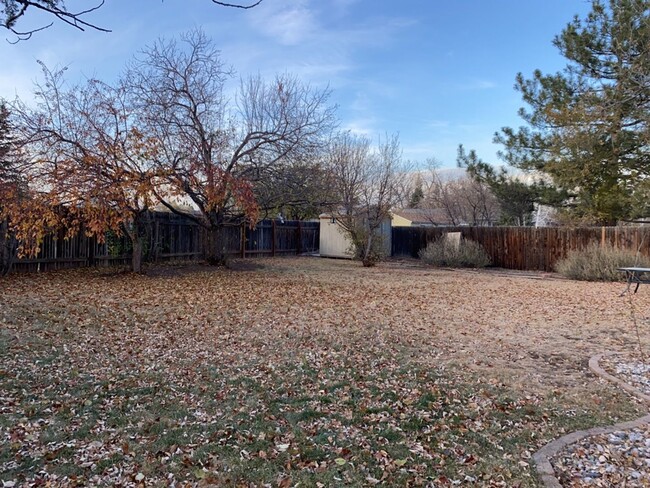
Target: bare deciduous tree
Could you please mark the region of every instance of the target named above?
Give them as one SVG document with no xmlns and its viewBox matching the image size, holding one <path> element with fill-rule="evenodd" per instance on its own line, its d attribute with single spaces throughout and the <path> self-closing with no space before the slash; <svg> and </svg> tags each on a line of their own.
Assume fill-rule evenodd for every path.
<svg viewBox="0 0 650 488">
<path fill-rule="evenodd" d="M 293 220 L 300 220 L 317 217 L 324 208 L 329 208 L 333 203 L 339 201 L 335 192 L 334 176 L 323 160 L 323 154 L 305 154 L 304 156 L 271 168 L 267 172 L 266 177 L 255 181 L 254 192 L 260 208 L 260 214 L 262 218 L 279 216 Z"/>
<path fill-rule="evenodd" d="M 391 215 L 391 210 L 401 197 L 407 173 L 401 158 L 401 151 L 397 135 L 390 137 L 373 151 L 369 139 L 346 132 L 340 134 L 333 140 L 329 153 L 330 166 L 336 177 L 337 194 L 342 198 L 338 205 L 331 209 L 333 216 L 351 241 L 355 256 L 361 260 L 364 266 L 373 266 L 382 256 L 382 239 L 380 233 L 381 226 Z"/>
<path fill-rule="evenodd" d="M 328 105 L 329 90 L 314 90 L 288 75 L 277 76 L 272 82 L 265 82 L 258 76 L 241 81 L 236 105 L 229 103 L 224 94 L 226 81 L 232 76 L 232 70 L 224 64 L 218 51 L 202 31 L 194 30 L 183 36 L 180 41 L 159 40 L 130 65 L 125 77 L 134 101 L 141 114 L 142 125 L 150 135 L 160 141 L 163 150 L 156 163 L 168 176 L 168 183 L 176 196 L 188 199 L 201 215 L 180 211 L 169 198 L 159 195 L 164 205 L 172 211 L 184 214 L 206 228 L 208 236 L 206 258 L 212 264 L 223 264 L 226 258 L 222 231 L 225 224 L 247 220 L 253 225 L 258 217 L 259 208 L 254 194 L 255 183 L 262 180 L 279 167 L 321 146 L 324 134 L 329 133 L 334 122 L 334 108 Z"/>
<path fill-rule="evenodd" d="M 434 224 L 439 224 L 439 214 L 442 213 L 453 226 L 463 225 L 481 226 L 491 225 L 498 220 L 499 212 L 499 203 L 488 186 L 467 176 L 447 181 L 443 181 L 434 167 L 431 171 L 430 183 L 425 193 L 424 201 L 422 205 L 423 209 L 430 211 L 429 220 Z"/>
</svg>

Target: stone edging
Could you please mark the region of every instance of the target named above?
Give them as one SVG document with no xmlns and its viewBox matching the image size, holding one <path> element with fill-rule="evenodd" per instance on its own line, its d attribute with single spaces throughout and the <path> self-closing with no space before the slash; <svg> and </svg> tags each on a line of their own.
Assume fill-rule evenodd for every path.
<svg viewBox="0 0 650 488">
<path fill-rule="evenodd" d="M 650 396 L 645 394 L 639 390 L 620 379 L 606 372 L 600 367 L 599 362 L 604 356 L 615 355 L 610 353 L 608 354 L 599 354 L 592 357 L 589 361 L 589 367 L 593 373 L 615 384 L 629 393 L 635 396 L 644 402 L 650 405 Z"/>
<path fill-rule="evenodd" d="M 639 427 L 650 422 L 650 414 L 635 420 L 621 423 L 607 427 L 600 427 L 574 432 L 564 436 L 549 443 L 544 446 L 533 455 L 533 459 L 538 473 L 543 484 L 547 488 L 562 488 L 551 464 L 550 459 L 567 446 L 577 442 L 587 437 L 611 433 L 621 430 L 627 430 Z M 650 405 L 650 397 L 620 379 L 613 376 L 606 372 L 600 367 L 599 362 L 604 355 L 603 353 L 592 357 L 589 361 L 589 367 L 592 372 L 598 376 L 612 382 L 626 391 L 634 395 L 646 403 Z"/>
</svg>

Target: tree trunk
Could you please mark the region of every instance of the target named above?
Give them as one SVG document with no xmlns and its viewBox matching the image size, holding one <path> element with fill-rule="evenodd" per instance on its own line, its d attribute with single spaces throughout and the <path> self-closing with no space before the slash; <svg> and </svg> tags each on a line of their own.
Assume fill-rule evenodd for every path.
<svg viewBox="0 0 650 488">
<path fill-rule="evenodd" d="M 135 273 L 142 273 L 142 262 L 145 238 L 144 225 L 144 212 L 142 212 L 134 215 L 131 225 L 127 224 L 123 225 L 131 242 L 132 248 L 131 270 Z"/>
<path fill-rule="evenodd" d="M 141 236 L 139 236 L 137 230 L 136 230 L 132 239 L 132 249 L 133 247 L 131 265 L 133 273 L 141 273 L 142 271 L 143 240 Z"/>
<path fill-rule="evenodd" d="M 206 238 L 205 258 L 208 264 L 214 266 L 225 266 L 227 263 L 227 258 L 225 238 L 225 230 L 223 224 L 216 224 L 207 229 Z"/>
<path fill-rule="evenodd" d="M 376 263 L 374 254 L 372 251 L 373 242 L 373 238 L 374 232 L 371 230 L 369 230 L 363 255 L 362 259 L 362 263 L 364 267 L 373 267 Z"/>
<path fill-rule="evenodd" d="M 11 233 L 9 229 L 8 220 L 6 218 L 0 222 L 0 276 L 4 276 L 8 274 L 16 256 L 17 244 L 15 237 Z"/>
</svg>

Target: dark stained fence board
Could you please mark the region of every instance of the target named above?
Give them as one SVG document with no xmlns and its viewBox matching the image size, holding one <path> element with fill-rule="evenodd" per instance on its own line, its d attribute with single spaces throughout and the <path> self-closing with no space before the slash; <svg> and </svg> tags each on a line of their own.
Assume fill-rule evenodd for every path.
<svg viewBox="0 0 650 488">
<path fill-rule="evenodd" d="M 319 251 L 320 231 L 320 222 L 301 222 L 301 237 L 300 250 L 304 253 L 315 253 Z"/>
<path fill-rule="evenodd" d="M 130 244 L 126 236 L 107 235 L 105 242 L 98 242 L 96 238 L 86 236 L 83 232 L 65 240 L 63 231 L 53 235 L 46 236 L 41 244 L 39 253 L 32 258 L 20 258 L 14 264 L 12 270 L 16 272 L 34 272 L 76 267 L 128 265 L 131 259 Z M 320 226 L 319 222 L 307 222 L 289 221 L 283 222 L 266 220 L 260 222 L 252 229 L 238 225 L 229 225 L 224 228 L 223 243 L 226 252 L 232 256 L 255 257 L 294 254 L 301 252 L 318 252 Z M 154 212 L 150 214 L 151 222 L 150 230 L 145 238 L 145 250 L 144 261 L 152 262 L 159 261 L 200 259 L 203 255 L 206 231 L 195 222 L 185 217 L 166 212 Z M 244 239 L 242 248 L 242 235 Z"/>
<path fill-rule="evenodd" d="M 549 271 L 553 271 L 555 264 L 573 250 L 582 250 L 591 244 L 607 244 L 636 252 L 638 248 L 643 255 L 650 256 L 650 227 L 631 227 L 620 227 L 564 228 L 560 227 L 537 228 L 529 227 L 394 227 L 392 235 L 392 255 L 397 257 L 402 256 L 418 257 L 419 251 L 425 247 L 427 243 L 435 240 L 450 232 L 461 232 L 463 238 L 475 241 L 481 244 L 491 258 L 493 266 L 511 269 Z"/>
</svg>

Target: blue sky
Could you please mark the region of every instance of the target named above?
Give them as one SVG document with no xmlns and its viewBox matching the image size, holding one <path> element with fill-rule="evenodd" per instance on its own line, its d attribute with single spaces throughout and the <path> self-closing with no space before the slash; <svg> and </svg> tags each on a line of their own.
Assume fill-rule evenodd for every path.
<svg viewBox="0 0 650 488">
<path fill-rule="evenodd" d="M 536 67 L 547 73 L 561 69 L 565 62 L 550 41 L 577 14 L 583 17 L 591 5 L 585 0 L 265 0 L 260 6 L 248 11 L 218 7 L 208 0 L 108 0 L 105 6 L 86 19 L 113 31 L 109 33 L 81 32 L 60 23 L 19 44 L 0 43 L 0 96 L 11 100 L 17 94 L 28 100 L 33 81 L 40 77 L 39 59 L 50 67 L 67 66 L 70 80 L 92 75 L 109 80 L 117 76 L 130 56 L 160 36 L 172 37 L 200 25 L 221 50 L 223 59 L 241 76 L 259 73 L 268 78 L 279 72 L 289 72 L 317 87 L 329 85 L 333 92 L 333 100 L 338 106 L 342 127 L 377 138 L 386 133 L 399 133 L 405 158 L 422 163 L 428 158 L 436 158 L 443 167 L 454 167 L 457 144 L 476 149 L 483 159 L 498 164 L 492 136 L 502 126 L 520 126 L 517 110 L 522 105 L 519 95 L 513 88 L 516 72 L 531 73 Z M 34 14 L 18 26 L 23 29 L 49 21 Z M 66 1 L 71 10 L 89 1 Z"/>
</svg>

